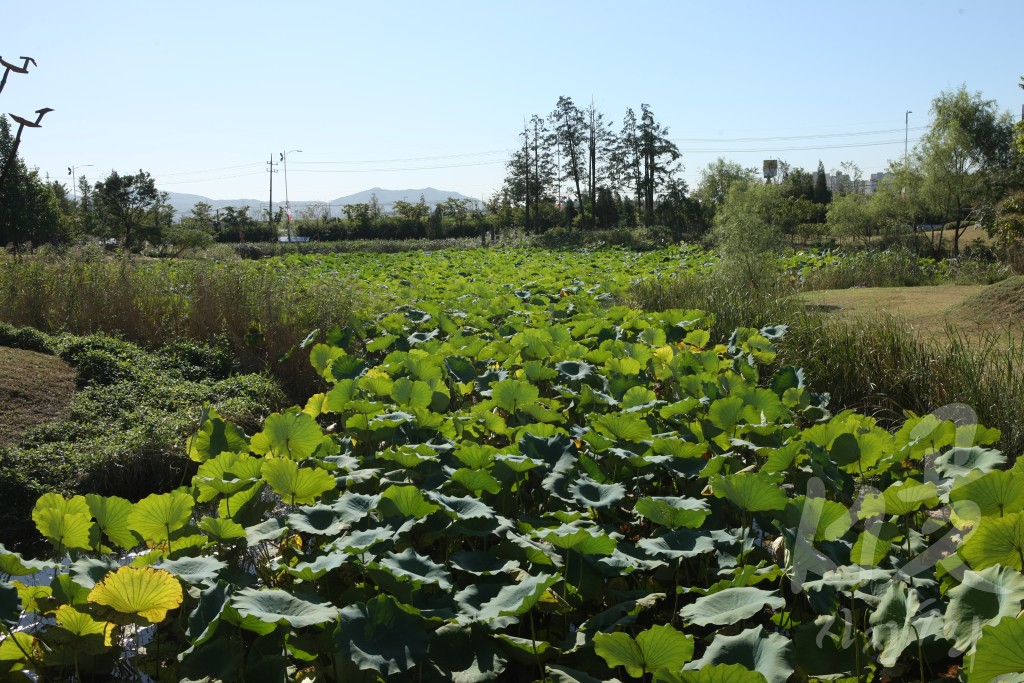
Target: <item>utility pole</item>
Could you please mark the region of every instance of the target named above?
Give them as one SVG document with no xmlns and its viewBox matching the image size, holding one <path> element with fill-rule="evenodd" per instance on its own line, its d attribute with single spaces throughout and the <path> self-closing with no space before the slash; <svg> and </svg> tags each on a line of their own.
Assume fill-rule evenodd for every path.
<svg viewBox="0 0 1024 683">
<path fill-rule="evenodd" d="M 904 162 L 906 167 L 908 164 L 908 149 L 909 127 L 909 114 L 914 112 L 910 110 L 906 110 L 905 115 L 905 158 Z"/>
<path fill-rule="evenodd" d="M 291 243 L 291 237 L 290 224 L 292 219 L 292 215 L 288 193 L 287 159 L 287 155 L 291 153 L 300 153 L 303 151 L 295 149 L 280 153 L 280 159 L 284 166 L 285 191 L 286 197 L 286 225 L 288 242 Z"/>
<path fill-rule="evenodd" d="M 272 201 L 273 193 L 273 174 L 278 171 L 273 167 L 277 164 L 273 160 L 273 156 L 271 153 L 270 160 L 266 163 L 268 164 L 269 180 L 269 194 L 268 217 L 268 225 L 272 227 L 273 225 L 273 205 Z"/>
</svg>

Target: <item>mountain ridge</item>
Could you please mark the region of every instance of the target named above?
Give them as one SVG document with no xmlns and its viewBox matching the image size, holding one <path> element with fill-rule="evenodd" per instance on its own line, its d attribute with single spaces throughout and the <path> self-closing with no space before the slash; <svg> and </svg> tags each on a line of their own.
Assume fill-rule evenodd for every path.
<svg viewBox="0 0 1024 683">
<path fill-rule="evenodd" d="M 376 196 L 383 212 L 391 214 L 395 201 L 419 202 L 421 195 L 430 208 L 451 198 L 467 200 L 471 202 L 481 202 L 476 198 L 470 197 L 454 191 L 440 190 L 432 187 L 395 190 L 375 187 L 348 195 L 338 197 L 328 201 L 302 200 L 290 200 L 293 213 L 298 217 L 299 212 L 311 206 L 329 204 L 331 216 L 343 216 L 343 206 L 370 202 L 372 195 Z M 266 201 L 257 199 L 212 199 L 198 194 L 167 192 L 168 203 L 173 207 L 178 215 L 187 215 L 197 202 L 205 202 L 215 210 L 231 207 L 249 207 L 250 215 L 257 215 L 266 210 Z M 275 210 L 284 205 L 284 201 L 275 198 L 274 204 Z"/>
</svg>

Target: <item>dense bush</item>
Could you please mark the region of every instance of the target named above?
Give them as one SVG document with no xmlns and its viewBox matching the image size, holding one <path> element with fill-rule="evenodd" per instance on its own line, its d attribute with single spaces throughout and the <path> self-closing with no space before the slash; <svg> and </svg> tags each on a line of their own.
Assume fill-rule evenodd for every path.
<svg viewBox="0 0 1024 683">
<path fill-rule="evenodd" d="M 262 417 L 284 400 L 274 382 L 258 375 L 235 374 L 236 363 L 224 343 L 214 347 L 192 342 L 175 343 L 153 354 L 136 345 L 101 334 L 78 336 L 64 334 L 49 336 L 33 330 L 0 324 L 0 344 L 56 354 L 75 368 L 80 389 L 73 398 L 67 419 L 32 427 L 16 445 L 0 448 L 0 530 L 0 543 L 22 543 L 32 525 L 26 516 L 34 500 L 45 491 L 105 493 L 135 499 L 177 486 L 190 473 L 185 445 L 208 403 L 252 430 Z"/>
</svg>

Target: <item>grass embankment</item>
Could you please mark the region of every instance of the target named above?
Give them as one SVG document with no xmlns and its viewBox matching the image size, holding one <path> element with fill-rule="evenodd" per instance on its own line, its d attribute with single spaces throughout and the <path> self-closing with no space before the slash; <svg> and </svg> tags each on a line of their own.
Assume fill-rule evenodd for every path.
<svg viewBox="0 0 1024 683">
<path fill-rule="evenodd" d="M 155 349 L 169 342 L 188 340 L 211 342 L 220 336 L 227 339 L 243 370 L 271 372 L 290 396 L 306 398 L 320 384 L 306 362 L 289 359 L 289 353 L 310 330 L 328 328 L 347 319 L 360 297 L 360 288 L 356 279 L 341 272 L 315 277 L 280 260 L 272 264 L 247 261 L 185 261 L 159 262 L 72 254 L 60 257 L 30 258 L 0 258 L 0 321 L 44 331 L 83 334 L 103 332 Z"/>
<path fill-rule="evenodd" d="M 16 412 L 13 420 L 5 419 L 8 440 L 0 449 L 0 541 L 10 546 L 34 535 L 30 509 L 40 495 L 49 491 L 117 495 L 136 500 L 152 492 L 176 487 L 191 470 L 184 443 L 197 428 L 204 403 L 210 403 L 244 427 L 254 430 L 270 411 L 280 406 L 284 398 L 271 380 L 255 374 L 238 374 L 229 349 L 187 342 L 174 343 L 153 354 L 136 345 L 103 335 L 50 335 L 0 324 L 0 347 L 7 347 L 0 358 L 12 359 L 11 371 L 18 374 L 3 393 L 23 396 L 32 407 L 51 401 L 53 408 L 40 408 L 32 426 L 32 415 Z M 46 374 L 33 375 L 38 368 Z"/>
<path fill-rule="evenodd" d="M 13 443 L 30 427 L 65 417 L 75 390 L 75 371 L 68 364 L 52 355 L 25 350 L 0 347 L 0 415 L 4 416 L 0 422 L 0 447 Z"/>
<path fill-rule="evenodd" d="M 882 313 L 877 304 L 871 309 L 871 290 L 850 291 L 846 296 L 861 297 L 864 315 L 840 316 L 808 308 L 791 288 L 769 282 L 757 289 L 741 285 L 733 279 L 717 274 L 704 277 L 685 275 L 640 284 L 631 291 L 631 304 L 645 308 L 696 307 L 715 314 L 714 335 L 723 340 L 735 327 L 785 323 L 791 327 L 780 343 L 780 361 L 804 368 L 809 382 L 816 390 L 830 392 L 832 410 L 852 408 L 873 415 L 893 425 L 908 410 L 921 415 L 953 404 L 963 404 L 975 412 L 980 423 L 1002 430 L 999 447 L 1012 459 L 1024 452 L 1024 426 L 1019 419 L 1024 413 L 1024 344 L 1019 321 L 1016 334 L 982 329 L 975 322 L 963 327 L 933 325 L 929 334 L 922 334 L 903 318 Z M 999 320 L 998 306 L 967 297 L 959 304 L 976 315 Z M 980 289 L 972 297 L 985 297 L 995 289 Z M 936 311 L 921 310 L 919 320 L 925 320 Z M 827 301 L 828 293 L 804 295 Z"/>
</svg>

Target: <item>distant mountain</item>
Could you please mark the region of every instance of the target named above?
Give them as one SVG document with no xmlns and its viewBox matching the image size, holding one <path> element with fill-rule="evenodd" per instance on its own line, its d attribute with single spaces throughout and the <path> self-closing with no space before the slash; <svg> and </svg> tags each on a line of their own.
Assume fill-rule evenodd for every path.
<svg viewBox="0 0 1024 683">
<path fill-rule="evenodd" d="M 419 189 L 390 190 L 377 187 L 364 191 L 330 200 L 331 216 L 343 216 L 342 206 L 369 202 L 374 194 L 385 213 L 390 213 L 395 202 L 400 200 L 415 203 L 422 197 L 427 204 L 432 207 L 451 198 L 461 199 L 477 202 L 481 201 L 453 191 L 446 191 L 428 187 Z M 188 214 L 197 202 L 205 202 L 215 210 L 230 206 L 237 208 L 249 206 L 251 215 L 255 215 L 266 206 L 266 200 L 250 199 L 216 200 L 199 195 L 173 192 L 168 192 L 168 203 L 174 208 L 178 215 Z M 295 214 L 310 205 L 322 204 L 326 202 L 294 200 L 290 202 Z M 278 200 L 275 204 L 275 209 L 284 203 Z"/>
</svg>

